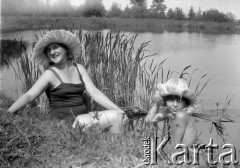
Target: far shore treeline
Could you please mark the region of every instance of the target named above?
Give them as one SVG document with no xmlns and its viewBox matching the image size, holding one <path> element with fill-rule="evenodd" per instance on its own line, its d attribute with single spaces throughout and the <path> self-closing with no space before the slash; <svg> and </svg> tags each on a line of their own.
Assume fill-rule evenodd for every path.
<svg viewBox="0 0 240 168">
<path fill-rule="evenodd" d="M 147 5 L 147 0 L 130 0 L 130 6 L 126 6 L 123 10 L 118 2 L 113 2 L 109 10 L 106 10 L 101 0 L 86 0 L 83 4 L 78 7 L 72 6 L 69 0 L 59 0 L 54 3 L 54 5 L 48 0 L 2 0 L 2 16 L 34 16 L 71 17 L 90 17 L 95 16 L 95 17 L 118 18 L 138 18 L 143 19 L 147 18 L 156 19 L 182 20 L 200 21 L 223 22 L 237 22 L 237 18 L 234 14 L 230 12 L 226 13 L 220 11 L 216 9 L 209 9 L 205 11 L 191 7 L 186 14 L 180 7 L 172 8 L 167 9 L 164 0 L 153 0 L 149 8 Z"/>
</svg>

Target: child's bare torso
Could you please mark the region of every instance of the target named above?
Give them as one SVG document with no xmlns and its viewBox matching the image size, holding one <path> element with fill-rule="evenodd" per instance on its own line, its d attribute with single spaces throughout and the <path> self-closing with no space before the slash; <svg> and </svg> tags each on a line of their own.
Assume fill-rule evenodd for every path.
<svg viewBox="0 0 240 168">
<path fill-rule="evenodd" d="M 197 140 L 197 131 L 196 127 L 195 120 L 192 116 L 185 111 L 183 110 L 175 113 L 175 115 L 170 112 L 167 108 L 160 110 L 160 112 L 156 114 L 154 118 L 153 117 L 152 122 L 158 122 L 163 120 L 167 118 L 166 117 L 170 118 L 171 131 L 172 133 L 171 138 L 172 140 L 170 141 L 175 143 L 173 144 L 179 143 L 184 144 L 189 147 L 191 147 Z M 179 119 L 178 113 L 182 113 L 183 115 L 182 119 Z M 182 136 L 181 140 L 179 140 L 179 136 Z"/>
<path fill-rule="evenodd" d="M 197 138 L 197 131 L 196 124 L 195 120 L 191 115 L 187 114 L 188 116 L 186 120 L 185 131 L 182 139 L 181 144 L 185 144 L 186 146 L 191 147 L 195 142 L 196 144 Z M 174 141 L 175 135 L 174 135 L 176 127 L 182 127 L 182 125 L 179 125 L 175 117 L 175 119 L 171 121 L 171 126 L 173 133 L 172 137 Z"/>
</svg>

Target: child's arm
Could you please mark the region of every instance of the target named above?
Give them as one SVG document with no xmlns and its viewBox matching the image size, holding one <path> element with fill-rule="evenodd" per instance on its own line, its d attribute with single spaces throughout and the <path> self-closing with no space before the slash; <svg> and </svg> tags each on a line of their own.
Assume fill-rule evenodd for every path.
<svg viewBox="0 0 240 168">
<path fill-rule="evenodd" d="M 161 121 L 165 119 L 167 115 L 163 113 L 160 112 L 156 114 L 151 121 L 151 122 L 155 123 Z"/>
<path fill-rule="evenodd" d="M 159 105 L 155 102 L 154 104 L 148 113 L 145 119 L 146 123 L 151 123 L 153 118 L 155 117 L 158 112 Z"/>
<path fill-rule="evenodd" d="M 159 108 L 160 104 L 159 106 L 156 102 L 150 110 L 147 116 L 146 117 L 145 121 L 148 123 L 155 123 L 163 120 L 167 118 L 168 116 L 171 119 L 173 119 L 171 114 L 168 110 L 167 108 L 162 109 L 159 113 Z"/>
<path fill-rule="evenodd" d="M 165 120 L 167 118 L 174 120 L 173 119 L 175 118 L 174 114 L 170 112 L 167 108 L 165 108 L 160 111 L 162 112 L 157 113 L 151 121 L 152 122 L 154 123 L 157 122 Z"/>
</svg>

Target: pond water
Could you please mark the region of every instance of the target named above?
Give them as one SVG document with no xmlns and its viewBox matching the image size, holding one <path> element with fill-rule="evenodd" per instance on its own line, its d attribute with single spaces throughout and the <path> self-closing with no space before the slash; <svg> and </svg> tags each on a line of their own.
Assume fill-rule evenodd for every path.
<svg viewBox="0 0 240 168">
<path fill-rule="evenodd" d="M 196 68 L 198 69 L 193 76 L 193 81 L 192 85 L 194 89 L 202 75 L 207 74 L 206 80 L 211 77 L 210 81 L 204 89 L 199 98 L 201 101 L 202 107 L 208 112 L 217 108 L 216 103 L 219 102 L 219 108 L 222 108 L 225 101 L 228 95 L 232 98 L 228 113 L 236 122 L 227 126 L 229 133 L 229 138 L 230 142 L 235 144 L 240 147 L 240 112 L 240 76 L 239 78 L 240 70 L 240 34 L 210 34 L 200 33 L 178 32 L 171 32 L 166 31 L 159 33 L 148 32 L 138 33 L 137 43 L 136 46 L 139 46 L 142 42 L 151 41 L 148 47 L 148 52 L 152 54 L 156 53 L 154 63 L 159 64 L 163 59 L 167 58 L 166 62 L 163 65 L 167 72 L 169 68 L 173 71 L 181 72 L 185 66 L 191 65 L 191 69 L 190 72 Z M 15 78 L 14 70 L 10 67 L 1 67 L 1 76 L 2 80 L 1 89 L 13 98 L 16 98 L 21 95 L 17 87 L 18 82 Z M 39 35 L 39 31 L 20 31 L 17 32 L 2 34 L 1 39 L 22 39 L 30 43 L 38 41 L 35 34 Z M 203 130 L 207 127 L 204 122 L 199 130 Z M 132 32 L 125 32 L 127 33 L 135 34 Z M 210 135 L 204 135 L 205 137 Z M 102 31 L 107 32 L 108 30 Z"/>
</svg>

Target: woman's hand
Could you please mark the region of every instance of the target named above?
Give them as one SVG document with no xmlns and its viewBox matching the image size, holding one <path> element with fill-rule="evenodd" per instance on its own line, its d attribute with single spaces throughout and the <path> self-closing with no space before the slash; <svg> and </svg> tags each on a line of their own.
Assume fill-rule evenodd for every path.
<svg viewBox="0 0 240 168">
<path fill-rule="evenodd" d="M 1 108 L 0 111 L 1 117 L 0 117 L 2 121 L 7 121 L 13 117 L 14 115 L 14 113 L 11 113 L 6 110 L 5 110 Z"/>
<path fill-rule="evenodd" d="M 128 121 L 129 120 L 125 112 L 121 109 L 118 109 L 120 110 L 116 110 L 120 113 L 121 113 L 122 117 L 122 120 L 123 124 L 126 124 Z"/>
</svg>

